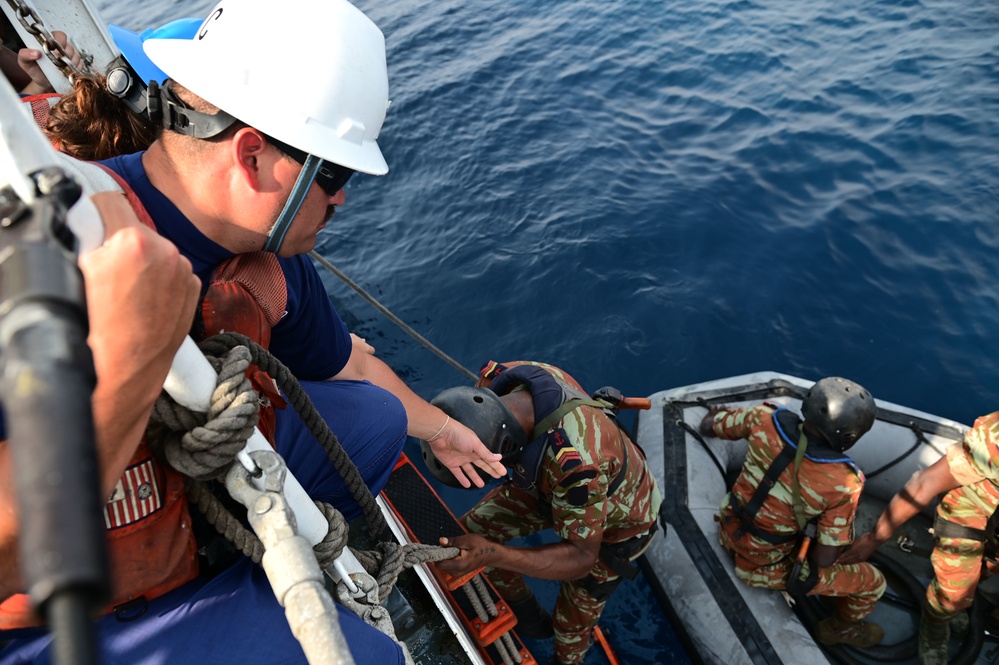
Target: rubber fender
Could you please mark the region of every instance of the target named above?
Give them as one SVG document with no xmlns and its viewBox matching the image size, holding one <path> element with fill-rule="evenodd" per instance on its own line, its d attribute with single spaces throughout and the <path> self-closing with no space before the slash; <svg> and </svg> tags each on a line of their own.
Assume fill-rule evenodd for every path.
<svg viewBox="0 0 999 665">
<path fill-rule="evenodd" d="M 912 660 L 918 656 L 918 633 L 893 645 L 879 645 L 866 649 L 860 649 L 839 645 L 821 647 L 835 660 L 843 665 L 864 665 L 871 660 L 889 663 Z M 915 612 L 919 613 L 925 594 L 925 588 L 915 576 L 904 566 L 883 554 L 876 552 L 869 561 L 882 571 L 892 588 L 900 595 L 911 600 Z M 988 604 L 980 594 L 976 593 L 975 601 L 969 611 L 969 632 L 956 656 L 950 661 L 949 665 L 974 665 L 985 643 L 984 623 Z M 810 633 L 816 624 L 829 614 L 818 596 L 797 596 L 795 607 Z"/>
</svg>

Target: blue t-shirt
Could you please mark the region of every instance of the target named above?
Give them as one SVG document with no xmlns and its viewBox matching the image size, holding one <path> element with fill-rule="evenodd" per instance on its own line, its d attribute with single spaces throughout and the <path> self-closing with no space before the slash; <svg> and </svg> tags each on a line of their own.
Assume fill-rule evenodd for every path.
<svg viewBox="0 0 999 665">
<path fill-rule="evenodd" d="M 285 315 L 273 328 L 269 350 L 301 380 L 325 380 L 337 374 L 347 364 L 352 346 L 347 327 L 334 309 L 315 267 L 305 254 L 288 258 L 277 257 L 287 283 L 288 300 Z M 153 219 L 160 234 L 174 243 L 182 254 L 189 259 L 204 288 L 218 265 L 236 255 L 208 238 L 189 221 L 166 196 L 152 185 L 143 167 L 141 152 L 109 159 L 102 163 L 116 172 L 130 185 Z"/>
</svg>

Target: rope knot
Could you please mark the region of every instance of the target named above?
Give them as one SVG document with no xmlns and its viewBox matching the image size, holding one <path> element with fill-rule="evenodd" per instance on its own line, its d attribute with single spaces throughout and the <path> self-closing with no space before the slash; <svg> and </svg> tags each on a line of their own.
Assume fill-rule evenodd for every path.
<svg viewBox="0 0 999 665">
<path fill-rule="evenodd" d="M 172 467 L 184 474 L 198 480 L 208 480 L 221 477 L 253 432 L 259 418 L 258 396 L 246 374 L 251 361 L 250 350 L 244 346 L 237 346 L 225 351 L 223 357 L 208 356 L 209 361 L 218 374 L 218 383 L 212 395 L 208 414 L 200 414 L 178 404 L 164 392 L 157 401 L 151 417 L 152 428 L 148 437 L 150 446 L 161 454 Z"/>
</svg>

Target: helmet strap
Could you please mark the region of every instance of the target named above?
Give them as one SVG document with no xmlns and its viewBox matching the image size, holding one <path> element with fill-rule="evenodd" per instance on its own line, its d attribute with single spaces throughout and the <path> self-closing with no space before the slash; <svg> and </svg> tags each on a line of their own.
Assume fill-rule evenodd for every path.
<svg viewBox="0 0 999 665">
<path fill-rule="evenodd" d="M 262 251 L 277 253 L 282 245 L 285 236 L 300 208 L 314 181 L 323 160 L 310 153 L 306 159 L 292 191 L 270 233 Z"/>
<path fill-rule="evenodd" d="M 221 110 L 213 114 L 204 113 L 191 108 L 172 92 L 167 84 L 160 86 L 151 81 L 146 92 L 146 110 L 150 121 L 157 125 L 161 125 L 164 129 L 199 139 L 207 139 L 218 135 L 234 124 L 237 118 Z"/>
</svg>

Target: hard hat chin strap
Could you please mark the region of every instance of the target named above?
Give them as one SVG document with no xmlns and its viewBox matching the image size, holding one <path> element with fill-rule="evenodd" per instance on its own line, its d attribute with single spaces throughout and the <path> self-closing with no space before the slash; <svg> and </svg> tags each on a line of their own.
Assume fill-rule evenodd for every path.
<svg viewBox="0 0 999 665">
<path fill-rule="evenodd" d="M 284 207 L 269 234 L 262 251 L 277 253 L 283 242 L 284 238 L 312 185 L 322 163 L 322 159 L 310 154 L 306 159 L 302 169 L 297 179 L 294 187 Z"/>
</svg>

